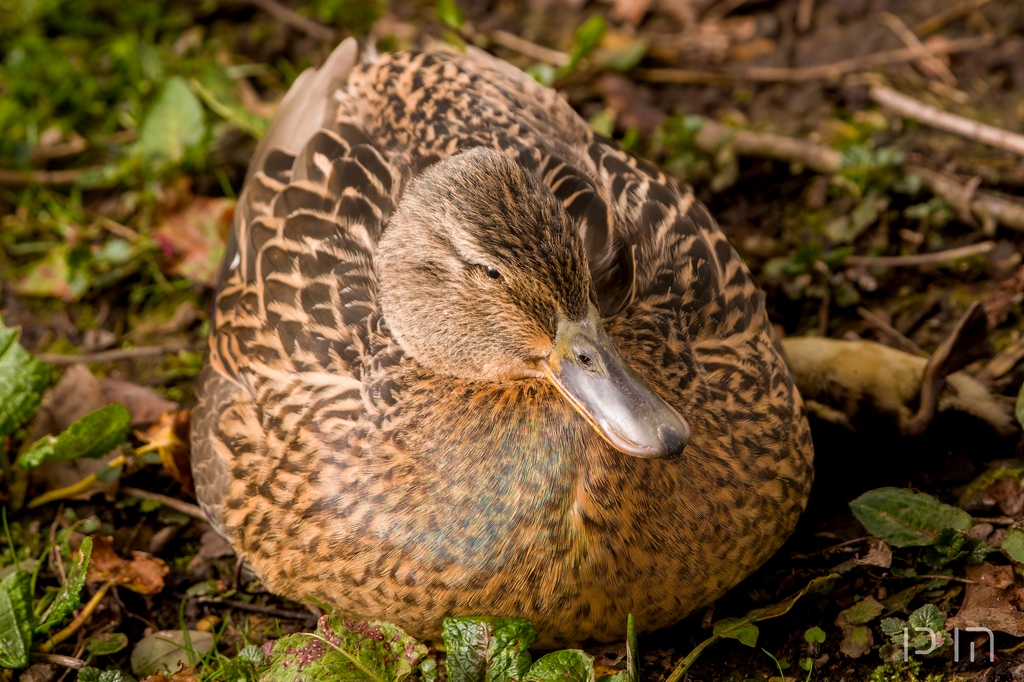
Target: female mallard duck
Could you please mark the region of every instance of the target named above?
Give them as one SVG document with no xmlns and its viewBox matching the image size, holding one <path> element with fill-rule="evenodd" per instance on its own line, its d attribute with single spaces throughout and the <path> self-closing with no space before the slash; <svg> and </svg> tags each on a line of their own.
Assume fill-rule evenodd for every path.
<svg viewBox="0 0 1024 682">
<path fill-rule="evenodd" d="M 317 73 L 307 72 L 290 91 L 254 160 L 239 203 L 215 310 L 209 364 L 202 374 L 192 440 L 197 496 L 213 522 L 271 591 L 299 599 L 311 597 L 355 616 L 392 621 L 421 637 L 435 636 L 445 615 L 520 615 L 535 622 L 541 646 L 619 638 L 629 612 L 643 631 L 666 626 L 719 596 L 763 563 L 790 534 L 805 504 L 812 476 L 812 449 L 805 413 L 755 282 L 706 209 L 667 175 L 593 132 L 559 95 L 486 53 L 397 53 L 357 66 L 355 42 L 347 41 Z"/>
</svg>

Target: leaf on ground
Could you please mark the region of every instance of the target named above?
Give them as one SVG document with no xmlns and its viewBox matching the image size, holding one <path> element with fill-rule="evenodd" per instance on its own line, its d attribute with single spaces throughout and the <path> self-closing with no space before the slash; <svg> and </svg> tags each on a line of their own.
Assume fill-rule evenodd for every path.
<svg viewBox="0 0 1024 682">
<path fill-rule="evenodd" d="M 130 657 L 132 672 L 139 677 L 149 676 L 160 671 L 168 673 L 179 670 L 179 664 L 192 665 L 212 650 L 216 639 L 212 633 L 193 630 L 185 632 L 178 630 L 164 630 L 147 635 L 135 645 Z"/>
<path fill-rule="evenodd" d="M 716 637 L 734 639 L 750 647 L 755 646 L 759 635 L 759 628 L 755 625 L 746 617 L 719 620 L 714 626 L 713 633 Z"/>
<path fill-rule="evenodd" d="M 446 648 L 445 664 L 449 682 L 491 682 L 499 680 L 520 680 L 530 667 L 531 658 L 528 649 L 537 634 L 529 620 L 518 618 L 446 618 L 443 623 L 442 637 Z"/>
<path fill-rule="evenodd" d="M 846 655 L 852 658 L 858 658 L 870 652 L 874 642 L 872 631 L 865 624 L 880 616 L 884 609 L 883 605 L 872 596 L 868 596 L 839 614 L 835 622 L 841 628 L 843 635 L 840 650 Z"/>
<path fill-rule="evenodd" d="M 35 624 L 32 600 L 32 575 L 26 571 L 16 570 L 0 582 L 0 668 L 19 669 L 29 666 L 28 652 L 32 641 L 33 628 Z"/>
<path fill-rule="evenodd" d="M 1019 562 L 1024 563 L 1024 530 L 1016 527 L 1012 527 L 1007 530 L 1001 546 L 1004 552 L 1013 560 Z"/>
<path fill-rule="evenodd" d="M 172 77 L 164 83 L 151 110 L 146 117 L 139 131 L 139 139 L 134 152 L 144 163 L 174 165 L 180 163 L 200 148 L 206 133 L 202 104 L 182 77 Z"/>
<path fill-rule="evenodd" d="M 43 391 L 49 383 L 50 368 L 23 349 L 18 343 L 18 331 L 3 326 L 0 321 L 0 438 L 12 433 L 33 415 L 41 404 Z"/>
<path fill-rule="evenodd" d="M 884 606 L 873 597 L 868 596 L 840 613 L 837 620 L 838 625 L 848 624 L 851 625 L 863 625 L 878 617 L 884 611 Z"/>
<path fill-rule="evenodd" d="M 116 653 L 124 649 L 128 646 L 128 638 L 124 633 L 116 632 L 109 632 L 96 635 L 89 638 L 86 642 L 86 651 L 91 654 L 96 656 L 109 655 Z"/>
<path fill-rule="evenodd" d="M 805 631 L 804 638 L 807 643 L 816 643 L 820 644 L 825 642 L 826 636 L 824 631 L 820 627 L 814 626 Z"/>
<path fill-rule="evenodd" d="M 119 670 L 115 669 L 103 670 L 93 667 L 86 667 L 78 671 L 77 682 L 125 682 L 125 675 Z"/>
<path fill-rule="evenodd" d="M 13 282 L 14 291 L 25 296 L 47 297 L 58 298 L 65 302 L 75 301 L 87 290 L 90 283 L 81 271 L 73 270 L 69 264 L 69 255 L 67 247 L 62 244 L 50 250 L 47 255 L 31 264 L 22 276 Z"/>
<path fill-rule="evenodd" d="M 1014 637 L 1024 637 L 1024 611 L 1017 610 L 1024 594 L 1024 586 L 1016 586 L 1017 579 L 1012 566 L 997 566 L 986 562 L 975 566 L 968 566 L 966 576 L 971 582 L 966 585 L 963 602 L 956 615 L 948 619 L 946 626 L 963 629 L 969 627 L 982 627 L 1006 633 Z"/>
<path fill-rule="evenodd" d="M 849 503 L 853 514 L 871 534 L 896 547 L 925 546 L 934 543 L 944 529 L 951 528 L 967 532 L 971 526 L 971 517 L 967 512 L 940 502 L 930 495 L 906 489 L 888 487 L 869 491 Z"/>
<path fill-rule="evenodd" d="M 593 665 L 593 658 L 580 649 L 568 649 L 550 653 L 544 656 L 534 663 L 524 677 L 522 682 L 595 682 L 595 673 Z"/>
<path fill-rule="evenodd" d="M 156 450 L 165 469 L 188 492 L 192 492 L 192 481 L 189 438 L 190 410 L 165 412 L 145 433 L 136 432 L 136 436 L 147 444 L 136 451 L 142 453 Z"/>
<path fill-rule="evenodd" d="M 99 380 L 102 392 L 107 401 L 111 403 L 119 403 L 127 408 L 131 415 L 131 427 L 150 426 L 159 419 L 162 414 L 179 409 L 179 404 L 171 401 L 152 389 L 132 382 L 110 378 L 104 378 Z"/>
<path fill-rule="evenodd" d="M 140 551 L 132 551 L 133 559 L 129 561 L 117 555 L 109 538 L 98 534 L 91 536 L 94 546 L 91 560 L 88 567 L 87 582 L 105 582 L 110 580 L 119 585 L 141 594 L 156 594 L 164 588 L 163 578 L 169 571 L 167 564 L 161 559 Z"/>
<path fill-rule="evenodd" d="M 282 638 L 276 642 L 268 660 L 261 672 L 260 679 L 267 682 L 293 682 L 324 679 L 354 682 L 400 682 L 410 675 L 427 652 L 425 647 L 396 626 L 387 623 L 360 621 L 333 614 L 321 617 L 315 633 L 301 633 Z"/>
<path fill-rule="evenodd" d="M 849 626 L 843 628 L 843 638 L 840 644 L 840 651 L 847 656 L 851 658 L 858 658 L 870 652 L 874 643 L 874 639 L 872 631 L 869 627 L 861 625 Z"/>
<path fill-rule="evenodd" d="M 67 573 L 67 577 L 54 600 L 40 618 L 40 623 L 34 630 L 38 633 L 45 633 L 63 620 L 79 607 L 81 590 L 84 586 L 93 546 L 92 538 L 84 537 Z"/>
<path fill-rule="evenodd" d="M 106 454 L 116 447 L 124 443 L 130 427 L 131 415 L 125 407 L 117 403 L 113 403 L 83 416 L 57 436 L 45 436 L 20 455 L 17 460 L 18 465 L 27 470 L 32 469 L 47 461 L 65 461 L 81 458 L 96 459 Z"/>
<path fill-rule="evenodd" d="M 223 256 L 225 239 L 232 223 L 236 203 L 233 199 L 198 197 L 191 200 L 183 209 L 167 216 L 155 231 L 155 237 L 166 255 L 171 260 L 170 273 L 211 288 L 216 285 Z"/>
<path fill-rule="evenodd" d="M 100 380 L 95 377 L 85 365 L 78 364 L 67 368 L 54 388 L 48 394 L 32 425 L 29 443 L 49 434 L 55 435 L 71 426 L 78 419 L 109 404 L 103 392 Z M 77 483 L 91 475 L 98 474 L 107 467 L 106 462 L 110 457 L 99 459 L 77 459 L 60 462 L 47 462 L 31 471 L 32 482 L 38 488 L 48 490 L 62 489 Z M 86 499 L 101 491 L 111 499 L 117 485 L 98 482 L 91 487 L 69 499 Z"/>
</svg>

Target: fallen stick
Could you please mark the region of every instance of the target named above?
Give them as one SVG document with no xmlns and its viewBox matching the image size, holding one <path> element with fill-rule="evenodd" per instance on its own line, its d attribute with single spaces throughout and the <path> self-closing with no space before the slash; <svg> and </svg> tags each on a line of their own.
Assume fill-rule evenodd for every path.
<svg viewBox="0 0 1024 682">
<path fill-rule="evenodd" d="M 305 33 L 315 39 L 323 41 L 334 41 L 337 35 L 335 31 L 311 19 L 305 17 L 275 0 L 240 0 L 244 2 L 256 6 L 284 23 Z"/>
<path fill-rule="evenodd" d="M 92 353 L 76 354 L 65 354 L 43 353 L 35 355 L 40 360 L 49 364 L 61 366 L 117 361 L 141 358 L 186 351 L 196 351 L 203 350 L 203 348 L 180 343 L 157 346 L 143 346 L 132 348 L 114 349 Z"/>
<path fill-rule="evenodd" d="M 845 265 L 860 267 L 894 267 L 927 265 L 950 261 L 985 254 L 991 252 L 997 244 L 993 241 L 985 241 L 979 243 L 951 249 L 935 252 L 897 256 L 862 256 L 850 255 L 844 261 Z"/>
<path fill-rule="evenodd" d="M 902 115 L 930 126 L 959 136 L 1013 152 L 1024 156 L 1024 136 L 986 124 L 946 112 L 885 86 L 877 85 L 870 89 L 869 96 L 879 104 Z"/>
<path fill-rule="evenodd" d="M 724 82 L 750 81 L 765 82 L 802 82 L 830 78 L 894 63 L 904 63 L 938 55 L 970 51 L 989 46 L 996 40 L 991 34 L 952 40 L 944 43 L 884 51 L 842 60 L 828 64 L 805 67 L 754 67 L 741 71 L 719 72 L 704 72 L 673 68 L 635 69 L 629 73 L 640 79 L 651 82 L 695 84 L 716 84 Z"/>
<path fill-rule="evenodd" d="M 990 220 L 1015 230 L 1024 231 L 1024 203 L 984 191 L 974 191 L 968 196 L 964 191 L 966 184 L 959 179 L 929 168 L 915 164 L 907 164 L 904 170 L 919 177 L 925 185 L 936 195 L 958 210 L 968 209 L 969 213 L 984 221 Z"/>
<path fill-rule="evenodd" d="M 120 490 L 123 494 L 145 500 L 156 501 L 169 508 L 201 521 L 208 522 L 209 519 L 203 510 L 197 505 L 189 503 L 164 495 L 132 487 L 121 487 Z"/>
</svg>

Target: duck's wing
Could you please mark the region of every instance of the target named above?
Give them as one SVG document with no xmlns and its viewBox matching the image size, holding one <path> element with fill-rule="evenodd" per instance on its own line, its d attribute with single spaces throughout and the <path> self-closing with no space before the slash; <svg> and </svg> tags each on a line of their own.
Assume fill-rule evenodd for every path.
<svg viewBox="0 0 1024 682">
<path fill-rule="evenodd" d="M 353 126 L 333 126 L 338 94 L 356 63 L 356 41 L 342 42 L 320 70 L 304 72 L 283 100 L 268 134 L 257 149 L 237 209 L 213 312 L 209 363 L 200 380 L 200 401 L 193 412 L 193 461 L 197 495 L 216 526 L 222 519 L 221 503 L 232 480 L 246 480 L 245 467 L 260 466 L 262 451 L 288 452 L 287 444 L 299 437 L 299 430 L 314 430 L 324 440 L 342 436 L 362 412 L 360 371 L 378 319 L 373 255 L 381 230 L 394 207 L 392 170 L 365 135 Z"/>
</svg>

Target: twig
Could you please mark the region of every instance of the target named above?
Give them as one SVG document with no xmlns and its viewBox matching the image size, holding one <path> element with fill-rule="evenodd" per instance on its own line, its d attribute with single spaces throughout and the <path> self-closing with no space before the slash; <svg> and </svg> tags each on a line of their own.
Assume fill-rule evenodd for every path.
<svg viewBox="0 0 1024 682">
<path fill-rule="evenodd" d="M 799 0 L 795 23 L 796 29 L 801 33 L 805 33 L 810 27 L 815 5 L 815 0 Z"/>
<path fill-rule="evenodd" d="M 858 307 L 857 312 L 868 325 L 887 336 L 904 350 L 915 355 L 922 355 L 923 351 L 919 346 L 877 315 L 867 309 L 862 307 Z"/>
<path fill-rule="evenodd" d="M 702 84 L 715 84 L 742 81 L 771 82 L 803 82 L 830 78 L 894 63 L 904 63 L 935 55 L 950 54 L 980 49 L 991 45 L 995 39 L 993 35 L 987 35 L 964 38 L 938 44 L 884 51 L 842 60 L 828 64 L 805 67 L 754 67 L 742 71 L 724 72 L 703 72 L 671 68 L 657 69 L 635 69 L 629 73 L 640 79 L 652 82 Z"/>
<path fill-rule="evenodd" d="M 197 602 L 202 603 L 213 604 L 273 616 L 298 620 L 317 620 L 316 616 L 310 613 L 306 612 L 293 611 L 269 606 L 265 606 L 233 600 L 204 596 L 194 598 Z"/>
<path fill-rule="evenodd" d="M 495 44 L 514 51 L 537 61 L 556 66 L 563 66 L 569 64 L 570 56 L 566 53 L 545 47 L 526 40 L 512 33 L 501 30 L 494 30 L 484 35 Z"/>
<path fill-rule="evenodd" d="M 901 18 L 889 12 L 882 12 L 880 16 L 881 21 L 888 27 L 909 47 L 921 47 L 923 43 Z M 946 64 L 935 56 L 931 55 L 920 60 L 920 67 L 926 67 L 926 76 L 928 71 L 938 76 L 946 83 L 950 85 L 956 85 L 957 81 L 955 76 Z"/>
<path fill-rule="evenodd" d="M 205 346 L 197 346 L 185 343 L 175 343 L 156 346 L 143 346 L 131 348 L 117 349 L 75 355 L 67 354 L 42 353 L 35 356 L 45 363 L 61 366 L 107 362 L 142 358 L 185 351 L 198 351 L 203 350 Z"/>
<path fill-rule="evenodd" d="M 167 507 L 175 510 L 200 521 L 208 522 L 209 520 L 202 508 L 196 505 L 168 496 L 132 487 L 123 487 L 119 489 L 124 494 L 146 500 L 156 501 Z"/>
<path fill-rule="evenodd" d="M 905 169 L 910 173 L 919 177 L 932 192 L 957 209 L 966 209 L 984 222 L 992 221 L 1016 230 L 1024 231 L 1024 203 L 989 192 L 975 191 L 968 195 L 964 190 L 966 185 L 958 178 L 915 164 L 908 164 Z"/>
<path fill-rule="evenodd" d="M 881 105 L 902 115 L 938 129 L 995 147 L 1007 150 L 1024 156 L 1024 136 L 960 116 L 946 112 L 885 86 L 877 85 L 871 88 L 869 92 L 870 97 Z"/>
<path fill-rule="evenodd" d="M 33 661 L 48 664 L 52 664 L 71 669 L 81 669 L 86 667 L 86 662 L 79 658 L 68 656 L 47 653 L 31 652 L 29 657 Z"/>
<path fill-rule="evenodd" d="M 915 27 L 915 31 L 922 35 L 928 35 L 939 30 L 948 24 L 980 8 L 989 2 L 989 0 L 962 0 L 959 3 L 921 22 Z"/>
<path fill-rule="evenodd" d="M 833 149 L 795 138 L 768 133 L 735 129 L 705 118 L 701 129 L 694 139 L 695 146 L 702 151 L 713 154 L 725 143 L 731 144 L 738 155 L 764 157 L 792 163 L 800 163 L 818 173 L 830 175 L 841 171 L 842 155 Z"/>
<path fill-rule="evenodd" d="M 328 42 L 336 39 L 336 32 L 329 28 L 296 12 L 274 0 L 240 0 L 255 6 L 270 14 L 284 23 L 318 40 Z"/>
<path fill-rule="evenodd" d="M 845 265 L 864 267 L 893 267 L 926 265 L 960 259 L 988 253 L 994 249 L 997 244 L 993 241 L 985 241 L 979 243 L 942 251 L 898 256 L 849 256 L 844 260 Z"/>
<path fill-rule="evenodd" d="M 50 171 L 39 170 L 31 171 L 26 171 L 11 169 L 0 169 L 0 185 L 13 186 L 20 186 L 32 184 L 47 185 L 64 185 L 75 184 L 84 174 L 101 171 L 101 167 L 88 167 L 84 168 Z"/>
</svg>

